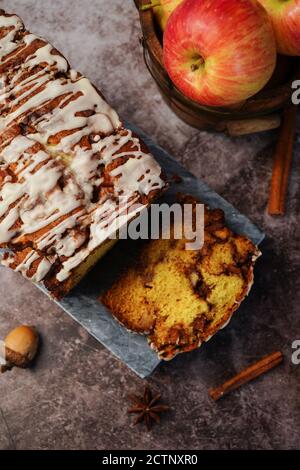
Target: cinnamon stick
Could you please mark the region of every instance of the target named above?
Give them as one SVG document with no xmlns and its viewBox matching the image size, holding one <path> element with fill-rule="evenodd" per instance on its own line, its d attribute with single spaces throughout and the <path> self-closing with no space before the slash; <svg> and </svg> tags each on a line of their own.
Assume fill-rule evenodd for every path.
<svg viewBox="0 0 300 470">
<path fill-rule="evenodd" d="M 285 201 L 287 190 L 290 171 L 293 153 L 293 146 L 296 124 L 297 106 L 289 103 L 284 110 L 282 119 L 282 123 L 279 134 L 277 145 L 275 151 L 270 193 L 268 207 L 268 213 L 271 215 L 283 215 L 285 210 Z"/>
<path fill-rule="evenodd" d="M 263 374 L 267 372 L 281 363 L 283 359 L 283 355 L 280 351 L 276 351 L 271 354 L 266 356 L 260 360 L 256 363 L 250 366 L 243 370 L 235 376 L 228 380 L 220 386 L 209 390 L 209 394 L 212 399 L 216 401 L 226 395 L 230 392 L 249 382 Z"/>
</svg>

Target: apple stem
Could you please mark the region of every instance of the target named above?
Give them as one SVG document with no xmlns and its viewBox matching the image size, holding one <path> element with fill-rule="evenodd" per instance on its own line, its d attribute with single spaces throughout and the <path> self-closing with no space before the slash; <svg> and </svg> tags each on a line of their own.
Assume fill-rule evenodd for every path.
<svg viewBox="0 0 300 470">
<path fill-rule="evenodd" d="M 149 3 L 141 6 L 140 9 L 142 11 L 146 11 L 153 8 L 161 5 L 161 0 L 153 0 Z"/>
<path fill-rule="evenodd" d="M 199 56 L 196 60 L 191 66 L 191 69 L 193 72 L 199 69 L 199 67 L 205 63 L 204 59 L 202 58 L 204 57 Z"/>
</svg>

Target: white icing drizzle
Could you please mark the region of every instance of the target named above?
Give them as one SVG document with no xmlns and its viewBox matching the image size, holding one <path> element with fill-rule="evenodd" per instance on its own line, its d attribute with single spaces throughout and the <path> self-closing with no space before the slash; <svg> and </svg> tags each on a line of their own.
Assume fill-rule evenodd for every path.
<svg viewBox="0 0 300 470">
<path fill-rule="evenodd" d="M 42 258 L 39 264 L 35 274 L 31 277 L 31 280 L 34 282 L 39 282 L 43 280 L 44 278 L 48 273 L 52 265 L 50 261 L 46 258 Z"/>
<path fill-rule="evenodd" d="M 9 17 L 1 16 L 1 28 L 11 28 L 13 29 L 3 37 L 0 42 L 0 56 L 1 58 L 6 56 L 12 52 L 18 47 L 18 43 L 14 42 L 15 34 L 23 28 L 23 24 L 19 17 L 13 15 Z"/>
<path fill-rule="evenodd" d="M 16 16 L 0 15 L 0 29 L 4 36 L 0 40 L 0 66 L 2 71 L 0 97 L 0 176 L 5 175 L 0 180 L 0 246 L 19 247 L 28 239 L 32 247 L 21 262 L 13 253 L 1 262 L 7 266 L 11 265 L 27 277 L 33 262 L 37 266 L 31 279 L 38 283 L 45 278 L 54 264 L 59 267 L 55 278 L 60 282 L 65 281 L 79 264 L 145 206 L 140 201 L 140 197 L 164 186 L 160 168 L 151 155 L 142 151 L 140 141 L 132 135 L 131 131 L 123 129 L 117 113 L 106 103 L 87 78 L 70 68 L 67 61 L 48 42 L 24 30 L 23 22 Z M 107 178 L 110 189 L 106 189 Z"/>
<path fill-rule="evenodd" d="M 11 141 L 9 145 L 8 145 L 2 150 L 1 155 L 1 159 L 7 163 L 9 164 L 10 163 L 17 162 L 22 154 L 31 147 L 33 146 L 34 142 L 33 142 L 29 139 L 21 135 L 19 135 L 12 140 Z"/>
<path fill-rule="evenodd" d="M 141 160 L 139 165 L 136 164 L 136 158 L 130 158 L 120 169 L 119 167 L 115 169 L 111 172 L 112 176 L 119 176 L 117 184 L 121 190 L 134 192 L 137 191 L 143 194 L 148 194 L 152 190 L 154 186 L 160 187 L 161 180 L 159 175 L 160 167 L 156 162 L 157 168 L 156 173 L 149 175 L 146 173 L 150 166 L 151 166 L 153 170 L 153 160 L 152 156 L 148 154 Z M 140 156 L 140 151 L 138 152 L 132 152 L 131 156 Z"/>
<path fill-rule="evenodd" d="M 27 58 L 25 62 L 26 68 L 33 68 L 37 63 L 41 63 L 46 62 L 50 67 L 55 66 L 58 70 L 63 72 L 67 72 L 68 68 L 68 64 L 65 58 L 60 55 L 53 53 L 53 48 L 51 44 L 47 44 L 39 49 L 31 56 Z M 35 35 L 28 35 L 31 36 L 35 39 Z M 27 41 L 28 46 L 28 38 Z"/>
<path fill-rule="evenodd" d="M 22 274 L 26 276 L 27 271 L 29 270 L 33 262 L 39 259 L 39 254 L 33 251 L 30 251 L 23 261 L 23 263 L 18 266 L 17 265 L 16 271 L 21 272 L 22 272 Z"/>
</svg>

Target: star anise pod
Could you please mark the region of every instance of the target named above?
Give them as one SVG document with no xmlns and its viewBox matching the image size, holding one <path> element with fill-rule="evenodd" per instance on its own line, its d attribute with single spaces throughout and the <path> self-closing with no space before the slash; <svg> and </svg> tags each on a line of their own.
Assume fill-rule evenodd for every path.
<svg viewBox="0 0 300 470">
<path fill-rule="evenodd" d="M 146 385 L 144 393 L 142 397 L 135 395 L 130 395 L 129 397 L 133 402 L 134 406 L 128 409 L 128 413 L 135 413 L 138 415 L 134 421 L 134 425 L 144 422 L 148 430 L 150 430 L 153 423 L 156 422 L 158 425 L 160 422 L 160 413 L 167 411 L 171 408 L 167 405 L 159 404 L 158 403 L 161 398 L 161 394 L 153 395 L 149 387 Z"/>
</svg>

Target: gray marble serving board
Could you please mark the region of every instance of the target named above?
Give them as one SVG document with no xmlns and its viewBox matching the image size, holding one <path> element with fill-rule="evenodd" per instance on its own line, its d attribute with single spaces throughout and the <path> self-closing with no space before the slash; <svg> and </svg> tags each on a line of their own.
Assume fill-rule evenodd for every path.
<svg viewBox="0 0 300 470">
<path fill-rule="evenodd" d="M 97 266 L 69 295 L 62 300 L 55 301 L 58 305 L 110 351 L 122 361 L 140 377 L 145 378 L 156 368 L 160 361 L 157 356 L 150 348 L 144 336 L 134 334 L 128 331 L 117 322 L 106 308 L 99 300 L 100 288 L 103 278 L 103 273 L 98 275 Z M 162 198 L 164 202 L 174 202 L 177 192 L 184 192 L 192 195 L 213 208 L 221 208 L 224 212 L 228 226 L 238 233 L 246 235 L 258 246 L 265 236 L 253 223 L 219 195 L 209 188 L 203 181 L 199 180 L 186 170 L 164 150 L 155 144 L 137 128 L 127 124 L 133 130 L 141 136 L 157 160 L 161 165 L 170 180 L 174 174 L 181 176 L 181 182 L 172 185 Z M 44 288 L 37 286 L 42 290 L 47 294 Z M 110 274 L 105 270 L 105 277 Z M 112 267 L 108 266 L 109 272 Z M 101 259 L 99 266 L 103 263 Z"/>
</svg>

